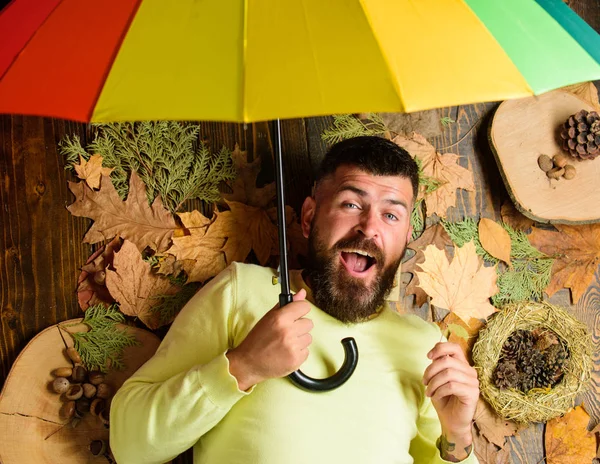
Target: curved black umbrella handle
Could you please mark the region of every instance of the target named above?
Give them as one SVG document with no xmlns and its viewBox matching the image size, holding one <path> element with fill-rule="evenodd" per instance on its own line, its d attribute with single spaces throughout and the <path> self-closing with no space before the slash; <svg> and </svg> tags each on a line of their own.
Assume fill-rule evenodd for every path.
<svg viewBox="0 0 600 464">
<path fill-rule="evenodd" d="M 322 379 L 316 379 L 305 375 L 302 371 L 298 370 L 289 375 L 288 378 L 297 386 L 306 390 L 318 392 L 329 391 L 337 388 L 344 384 L 352 375 L 357 365 L 358 359 L 358 352 L 357 345 L 353 337 L 343 338 L 341 342 L 344 348 L 345 354 L 344 362 L 340 369 L 335 374 L 330 377 Z"/>
</svg>

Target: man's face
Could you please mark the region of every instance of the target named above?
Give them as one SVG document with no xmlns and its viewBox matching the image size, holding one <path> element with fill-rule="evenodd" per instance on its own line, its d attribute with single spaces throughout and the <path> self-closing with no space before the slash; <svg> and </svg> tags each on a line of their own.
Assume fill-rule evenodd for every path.
<svg viewBox="0 0 600 464">
<path fill-rule="evenodd" d="M 302 226 L 305 237 L 309 238 L 309 262 L 306 270 L 317 305 L 326 312 L 344 322 L 358 322 L 364 320 L 380 307 L 393 284 L 394 277 L 412 231 L 410 224 L 413 193 L 410 179 L 397 176 L 376 176 L 365 172 L 356 167 L 342 165 L 331 175 L 322 180 L 313 198 L 306 198 L 302 211 Z"/>
</svg>

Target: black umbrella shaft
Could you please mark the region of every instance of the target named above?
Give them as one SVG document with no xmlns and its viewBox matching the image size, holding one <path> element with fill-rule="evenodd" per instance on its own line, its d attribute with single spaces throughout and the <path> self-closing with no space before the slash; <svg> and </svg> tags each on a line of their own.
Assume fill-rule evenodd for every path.
<svg viewBox="0 0 600 464">
<path fill-rule="evenodd" d="M 279 243 L 280 258 L 279 269 L 279 278 L 281 286 L 281 292 L 279 296 L 280 307 L 284 306 L 292 301 L 292 295 L 290 291 L 289 278 L 287 248 L 285 206 L 285 198 L 283 180 L 282 145 L 281 124 L 278 118 L 275 122 L 276 126 L 275 135 L 275 174 L 276 186 L 277 208 Z"/>
</svg>

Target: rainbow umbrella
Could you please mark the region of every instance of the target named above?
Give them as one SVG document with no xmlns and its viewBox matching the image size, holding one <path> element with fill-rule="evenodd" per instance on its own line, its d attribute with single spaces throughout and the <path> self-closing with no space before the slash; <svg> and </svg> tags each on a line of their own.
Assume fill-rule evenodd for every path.
<svg viewBox="0 0 600 464">
<path fill-rule="evenodd" d="M 97 122 L 158 119 L 235 121 L 242 122 L 354 112 L 413 111 L 446 106 L 523 97 L 586 80 L 600 79 L 600 36 L 559 0 L 312 0 L 294 1 L 224 0 L 101 0 L 12 0 L 0 15 L 0 113 L 28 114 Z"/>
<path fill-rule="evenodd" d="M 600 79 L 600 36 L 559 0 L 311 0 L 291 1 L 229 0 L 102 0 L 13 0 L 0 14 L 0 113 L 28 114 L 95 122 L 151 120 L 212 120 L 242 122 L 357 112 L 408 112 L 439 107 L 528 96 L 578 82 Z M 305 389 L 326 391 L 344 384 L 356 366 L 358 353 L 353 339 L 342 340 L 347 358 L 339 372 L 327 379 L 313 379 L 298 371 L 290 375 L 293 382 Z M 276 162 L 282 291 L 280 305 L 291 301 L 287 271 L 280 129 L 277 123 Z"/>
</svg>

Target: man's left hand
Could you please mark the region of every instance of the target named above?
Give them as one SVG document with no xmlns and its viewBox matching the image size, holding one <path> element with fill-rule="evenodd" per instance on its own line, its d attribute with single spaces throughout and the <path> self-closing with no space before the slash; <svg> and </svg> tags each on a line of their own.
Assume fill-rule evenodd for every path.
<svg viewBox="0 0 600 464">
<path fill-rule="evenodd" d="M 469 365 L 462 350 L 459 345 L 447 342 L 439 342 L 427 355 L 433 361 L 424 372 L 423 383 L 427 386 L 426 395 L 430 397 L 439 417 L 442 428 L 442 441 L 446 440 L 455 443 L 459 449 L 471 444 L 471 426 L 479 396 L 479 384 L 476 370 Z"/>
</svg>

